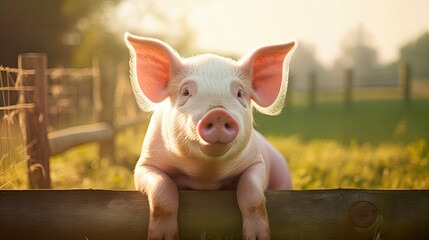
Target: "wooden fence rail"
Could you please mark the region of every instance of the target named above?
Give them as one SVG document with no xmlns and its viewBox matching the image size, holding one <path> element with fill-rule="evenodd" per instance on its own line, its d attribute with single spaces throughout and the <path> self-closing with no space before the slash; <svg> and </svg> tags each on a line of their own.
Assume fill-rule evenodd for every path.
<svg viewBox="0 0 429 240">
<path fill-rule="evenodd" d="M 411 86 L 412 84 L 412 75 L 410 65 L 406 63 L 399 63 L 398 66 L 397 76 L 399 85 L 397 89 L 401 96 L 404 102 L 404 107 L 408 109 L 411 108 L 411 102 L 412 98 L 411 94 L 412 90 Z M 354 90 L 359 86 L 356 86 L 356 76 L 357 72 L 352 68 L 344 69 L 343 77 L 342 82 L 343 80 L 343 102 L 346 107 L 351 107 L 353 103 L 354 97 Z M 308 77 L 308 81 L 307 100 L 309 108 L 313 108 L 317 107 L 318 94 L 321 89 L 319 88 L 322 84 L 316 71 L 311 71 Z M 293 85 L 291 86 L 288 91 L 293 88 Z M 293 80 L 289 82 L 293 84 Z"/>
<path fill-rule="evenodd" d="M 100 141 L 113 138 L 115 133 L 115 129 L 109 124 L 103 122 L 97 123 L 68 128 L 56 131 L 48 134 L 49 144 L 50 151 L 51 155 L 56 155 L 76 146 L 87 143 Z"/>
<path fill-rule="evenodd" d="M 272 239 L 372 239 L 379 232 L 381 239 L 429 239 L 429 190 L 362 190 L 338 189 L 332 190 L 289 191 L 267 191 L 266 196 Z M 0 194 L 0 239 L 105 239 L 146 239 L 148 223 L 148 202 L 140 193 L 132 191 L 86 190 L 2 190 Z M 180 206 L 178 215 L 180 239 L 241 239 L 242 220 L 234 191 L 179 191 Z"/>
</svg>

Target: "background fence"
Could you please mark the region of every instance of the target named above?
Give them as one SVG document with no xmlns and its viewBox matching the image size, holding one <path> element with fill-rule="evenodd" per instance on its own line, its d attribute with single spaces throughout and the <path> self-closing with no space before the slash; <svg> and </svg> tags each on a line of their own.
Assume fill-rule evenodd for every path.
<svg viewBox="0 0 429 240">
<path fill-rule="evenodd" d="M 24 174 L 28 174 L 29 188 L 47 188 L 51 187 L 49 158 L 77 145 L 94 141 L 99 142 L 101 159 L 115 161 L 115 136 L 117 132 L 145 121 L 147 117 L 138 110 L 129 86 L 128 75 L 121 76 L 118 66 L 111 58 L 101 58 L 95 60 L 91 68 L 81 69 L 47 68 L 46 56 L 42 54 L 19 55 L 19 69 L 1 68 L 0 104 L 1 116 L 1 157 L 0 188 L 13 188 Z M 265 191 L 272 239 L 290 238 L 295 239 L 408 239 L 425 239 L 429 238 L 428 207 L 429 192 L 425 190 L 386 191 L 337 189 L 318 191 Z M 0 239 L 52 239 L 65 238 L 116 239 L 125 236 L 129 239 L 139 239 L 147 237 L 149 212 L 147 200 L 135 191 L 78 190 L 30 191 L 0 190 Z M 242 220 L 234 191 L 179 191 L 180 205 L 178 216 L 181 238 L 210 239 L 214 238 L 241 239 Z M 344 74 L 344 88 L 338 90 L 346 106 L 353 107 L 357 90 L 353 83 L 354 72 L 350 70 Z M 409 73 L 399 70 L 399 78 L 408 83 L 388 87 L 404 100 L 404 107 L 409 108 L 412 95 Z M 309 108 L 318 107 L 318 94 L 325 94 L 318 87 L 318 75 L 312 72 L 309 76 L 309 90 L 302 95 L 308 96 Z M 417 170 L 410 175 L 416 178 L 424 174 L 426 150 L 423 140 L 415 153 L 421 158 L 410 158 Z M 367 171 L 381 172 L 376 179 L 390 172 L 386 165 L 376 165 L 376 168 L 362 168 L 357 174 Z M 308 168 L 309 173 L 317 178 L 317 168 Z M 321 154 L 317 152 L 316 161 L 320 161 Z M 389 164 L 396 159 L 387 157 Z M 105 225 L 114 227 L 106 231 Z M 329 153 L 329 162 L 334 157 Z M 126 139 L 127 145 L 132 140 Z"/>
<path fill-rule="evenodd" d="M 129 87 L 128 75 L 124 74 L 126 69 L 107 56 L 94 59 L 93 64 L 90 68 L 78 69 L 57 68 L 47 69 L 47 57 L 43 54 L 24 54 L 19 56 L 19 67 L 16 69 L 1 67 L 0 106 L 1 125 L 0 160 L 0 188 L 13 188 L 23 174 L 28 174 L 28 184 L 30 188 L 51 188 L 50 177 L 49 157 L 81 144 L 97 141 L 100 145 L 100 156 L 104 161 L 114 161 L 115 151 L 114 139 L 117 132 L 132 126 L 138 125 L 146 120 L 143 113 L 139 111 Z M 28 169 L 23 168 L 26 164 Z"/>
<path fill-rule="evenodd" d="M 99 70 L 95 65 L 93 68 L 79 69 L 74 69 L 56 68 L 47 70 L 48 92 L 47 90 L 48 99 L 47 106 L 48 120 L 49 118 L 48 127 L 49 131 L 53 131 L 68 127 L 76 126 L 82 124 L 87 124 L 92 123 L 96 120 L 95 116 L 94 79 L 99 78 Z"/>
<path fill-rule="evenodd" d="M 130 88 L 127 66 L 116 63 L 113 59 L 106 56 L 94 59 L 92 67 L 79 69 L 61 68 L 47 68 L 47 57 L 43 54 L 25 54 L 19 56 L 19 67 L 15 69 L 1 67 L 0 110 L 1 120 L 0 165 L 0 188 L 17 188 L 13 185 L 22 185 L 20 177 L 28 172 L 29 188 L 50 188 L 50 175 L 49 157 L 81 144 L 92 142 L 99 142 L 99 154 L 102 161 L 115 162 L 115 146 L 114 141 L 116 133 L 131 126 L 135 126 L 147 120 L 147 115 L 139 111 Z M 308 74 L 307 92 L 300 92 L 301 96 L 306 96 L 309 107 L 314 108 L 318 106 L 318 95 L 328 91 L 335 91 L 339 93 L 346 107 L 351 107 L 356 94 L 362 86 L 355 83 L 355 77 L 362 73 L 356 73 L 350 68 L 342 74 L 342 89 L 322 89 L 318 74 L 314 71 Z M 397 96 L 402 97 L 406 109 L 411 107 L 412 90 L 410 69 L 408 65 L 402 64 L 398 68 L 394 81 L 387 81 L 389 86 L 372 86 L 377 88 L 386 87 Z M 293 74 L 290 89 L 293 93 L 288 95 L 288 104 L 295 104 Z M 27 164 L 27 169 L 23 168 Z"/>
<path fill-rule="evenodd" d="M 0 174 L 0 188 L 3 188 L 10 184 L 13 187 L 16 182 L 27 171 L 23 171 L 21 166 L 26 164 L 28 160 L 24 157 L 26 149 L 30 147 L 22 142 L 23 141 L 18 124 L 18 118 L 20 111 L 34 108 L 34 103 L 28 103 L 18 102 L 19 94 L 21 92 L 34 91 L 34 87 L 23 86 L 24 79 L 35 74 L 35 70 L 14 69 L 0 66 L 0 115 L 1 119 L 0 124 L 0 167 L 1 165 Z"/>
<path fill-rule="evenodd" d="M 406 63 L 400 63 L 396 72 L 390 72 L 374 74 L 368 74 L 357 72 L 353 69 L 345 69 L 342 74 L 337 76 L 341 81 L 336 80 L 336 86 L 330 86 L 333 84 L 326 83 L 326 76 L 320 76 L 324 75 L 315 71 L 308 72 L 307 81 L 301 77 L 299 80 L 303 80 L 307 83 L 301 83 L 295 90 L 294 74 L 291 75 L 290 85 L 288 88 L 288 92 L 297 92 L 306 93 L 306 101 L 309 107 L 314 108 L 317 106 L 318 98 L 318 94 L 331 93 L 342 95 L 341 97 L 343 102 L 346 107 L 351 107 L 356 94 L 361 90 L 367 91 L 369 89 L 384 89 L 386 93 L 393 95 L 397 98 L 402 98 L 406 108 L 410 108 L 411 106 L 412 89 L 411 80 L 412 79 L 410 66 Z M 291 102 L 291 97 L 288 97 L 288 102 Z M 366 79 L 363 84 L 361 79 Z"/>
</svg>

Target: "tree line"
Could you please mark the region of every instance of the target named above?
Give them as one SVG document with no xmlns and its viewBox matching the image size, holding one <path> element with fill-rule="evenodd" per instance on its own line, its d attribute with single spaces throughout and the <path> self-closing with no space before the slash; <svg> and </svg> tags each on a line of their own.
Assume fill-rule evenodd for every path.
<svg viewBox="0 0 429 240">
<path fill-rule="evenodd" d="M 26 0 L 14 1 L 0 0 L 0 21 L 2 31 L 0 41 L 0 65 L 12 67 L 17 67 L 17 54 L 28 52 L 43 52 L 48 54 L 50 66 L 85 67 L 91 65 L 93 56 L 108 55 L 112 56 L 119 60 L 127 61 L 128 55 L 122 40 L 123 30 L 113 29 L 106 20 L 114 8 L 125 0 L 44 0 L 42 5 L 40 1 Z M 429 80 L 429 32 L 424 33 L 415 39 L 399 48 L 400 58 L 388 64 L 379 64 L 377 50 L 371 43 L 371 35 L 363 25 L 358 25 L 355 29 L 351 29 L 341 43 L 341 54 L 331 67 L 327 67 L 318 61 L 315 55 L 316 50 L 311 44 L 301 43 L 295 55 L 291 67 L 297 89 L 305 86 L 310 73 L 317 73 L 319 83 L 326 87 L 339 85 L 338 79 L 343 79 L 344 68 L 353 68 L 356 74 L 355 79 L 357 85 L 371 85 L 388 83 L 397 76 L 397 65 L 401 62 L 409 63 L 414 78 Z M 193 33 L 186 21 L 186 14 L 183 13 L 182 21 L 177 27 L 181 29 L 168 39 L 175 39 L 172 45 L 182 53 L 188 53 L 197 50 L 192 50 Z M 165 26 L 172 24 L 155 0 L 149 0 L 144 3 L 145 7 L 139 10 L 142 16 L 149 16 L 160 22 L 167 22 Z M 169 36 L 155 36 L 165 38 Z M 165 31 L 164 35 L 170 34 Z"/>
</svg>

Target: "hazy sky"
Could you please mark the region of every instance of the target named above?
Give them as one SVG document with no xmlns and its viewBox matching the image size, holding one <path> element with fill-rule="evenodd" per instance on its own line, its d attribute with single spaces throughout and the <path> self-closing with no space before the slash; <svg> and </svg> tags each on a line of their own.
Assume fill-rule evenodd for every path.
<svg viewBox="0 0 429 240">
<path fill-rule="evenodd" d="M 429 31 L 429 0 L 199 0 L 178 0 L 174 1 L 166 1 L 166 9 L 174 9 L 175 5 L 185 6 L 186 14 L 189 23 L 196 33 L 196 47 L 204 51 L 211 51 L 233 53 L 240 55 L 261 45 L 280 43 L 294 39 L 314 46 L 318 58 L 326 63 L 331 63 L 340 53 L 340 44 L 350 31 L 362 24 L 371 36 L 371 43 L 378 51 L 380 61 L 384 63 L 391 61 L 398 57 L 398 48 L 418 36 L 425 31 Z"/>
</svg>

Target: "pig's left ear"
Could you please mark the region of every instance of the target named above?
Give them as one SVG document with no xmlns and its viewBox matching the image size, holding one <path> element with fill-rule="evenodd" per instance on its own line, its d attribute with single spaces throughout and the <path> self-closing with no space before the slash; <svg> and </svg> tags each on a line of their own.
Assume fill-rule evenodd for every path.
<svg viewBox="0 0 429 240">
<path fill-rule="evenodd" d="M 255 108 L 260 112 L 269 115 L 276 115 L 280 113 L 284 105 L 286 95 L 289 69 L 289 63 L 293 54 L 293 53 L 297 46 L 297 42 L 293 41 L 285 44 L 268 46 L 260 48 L 251 53 L 242 59 L 242 63 L 243 71 L 247 73 L 251 78 L 253 90 L 252 99 L 255 104 Z"/>
<path fill-rule="evenodd" d="M 166 99 L 169 95 L 167 86 L 170 82 L 170 79 L 175 70 L 181 67 L 181 60 L 177 53 L 170 46 L 163 42 L 156 39 L 139 37 L 126 33 L 124 37 L 126 45 L 128 46 L 131 56 L 130 66 L 131 72 L 131 81 L 136 98 L 140 108 L 145 111 L 152 111 L 154 104 L 159 103 Z"/>
</svg>

